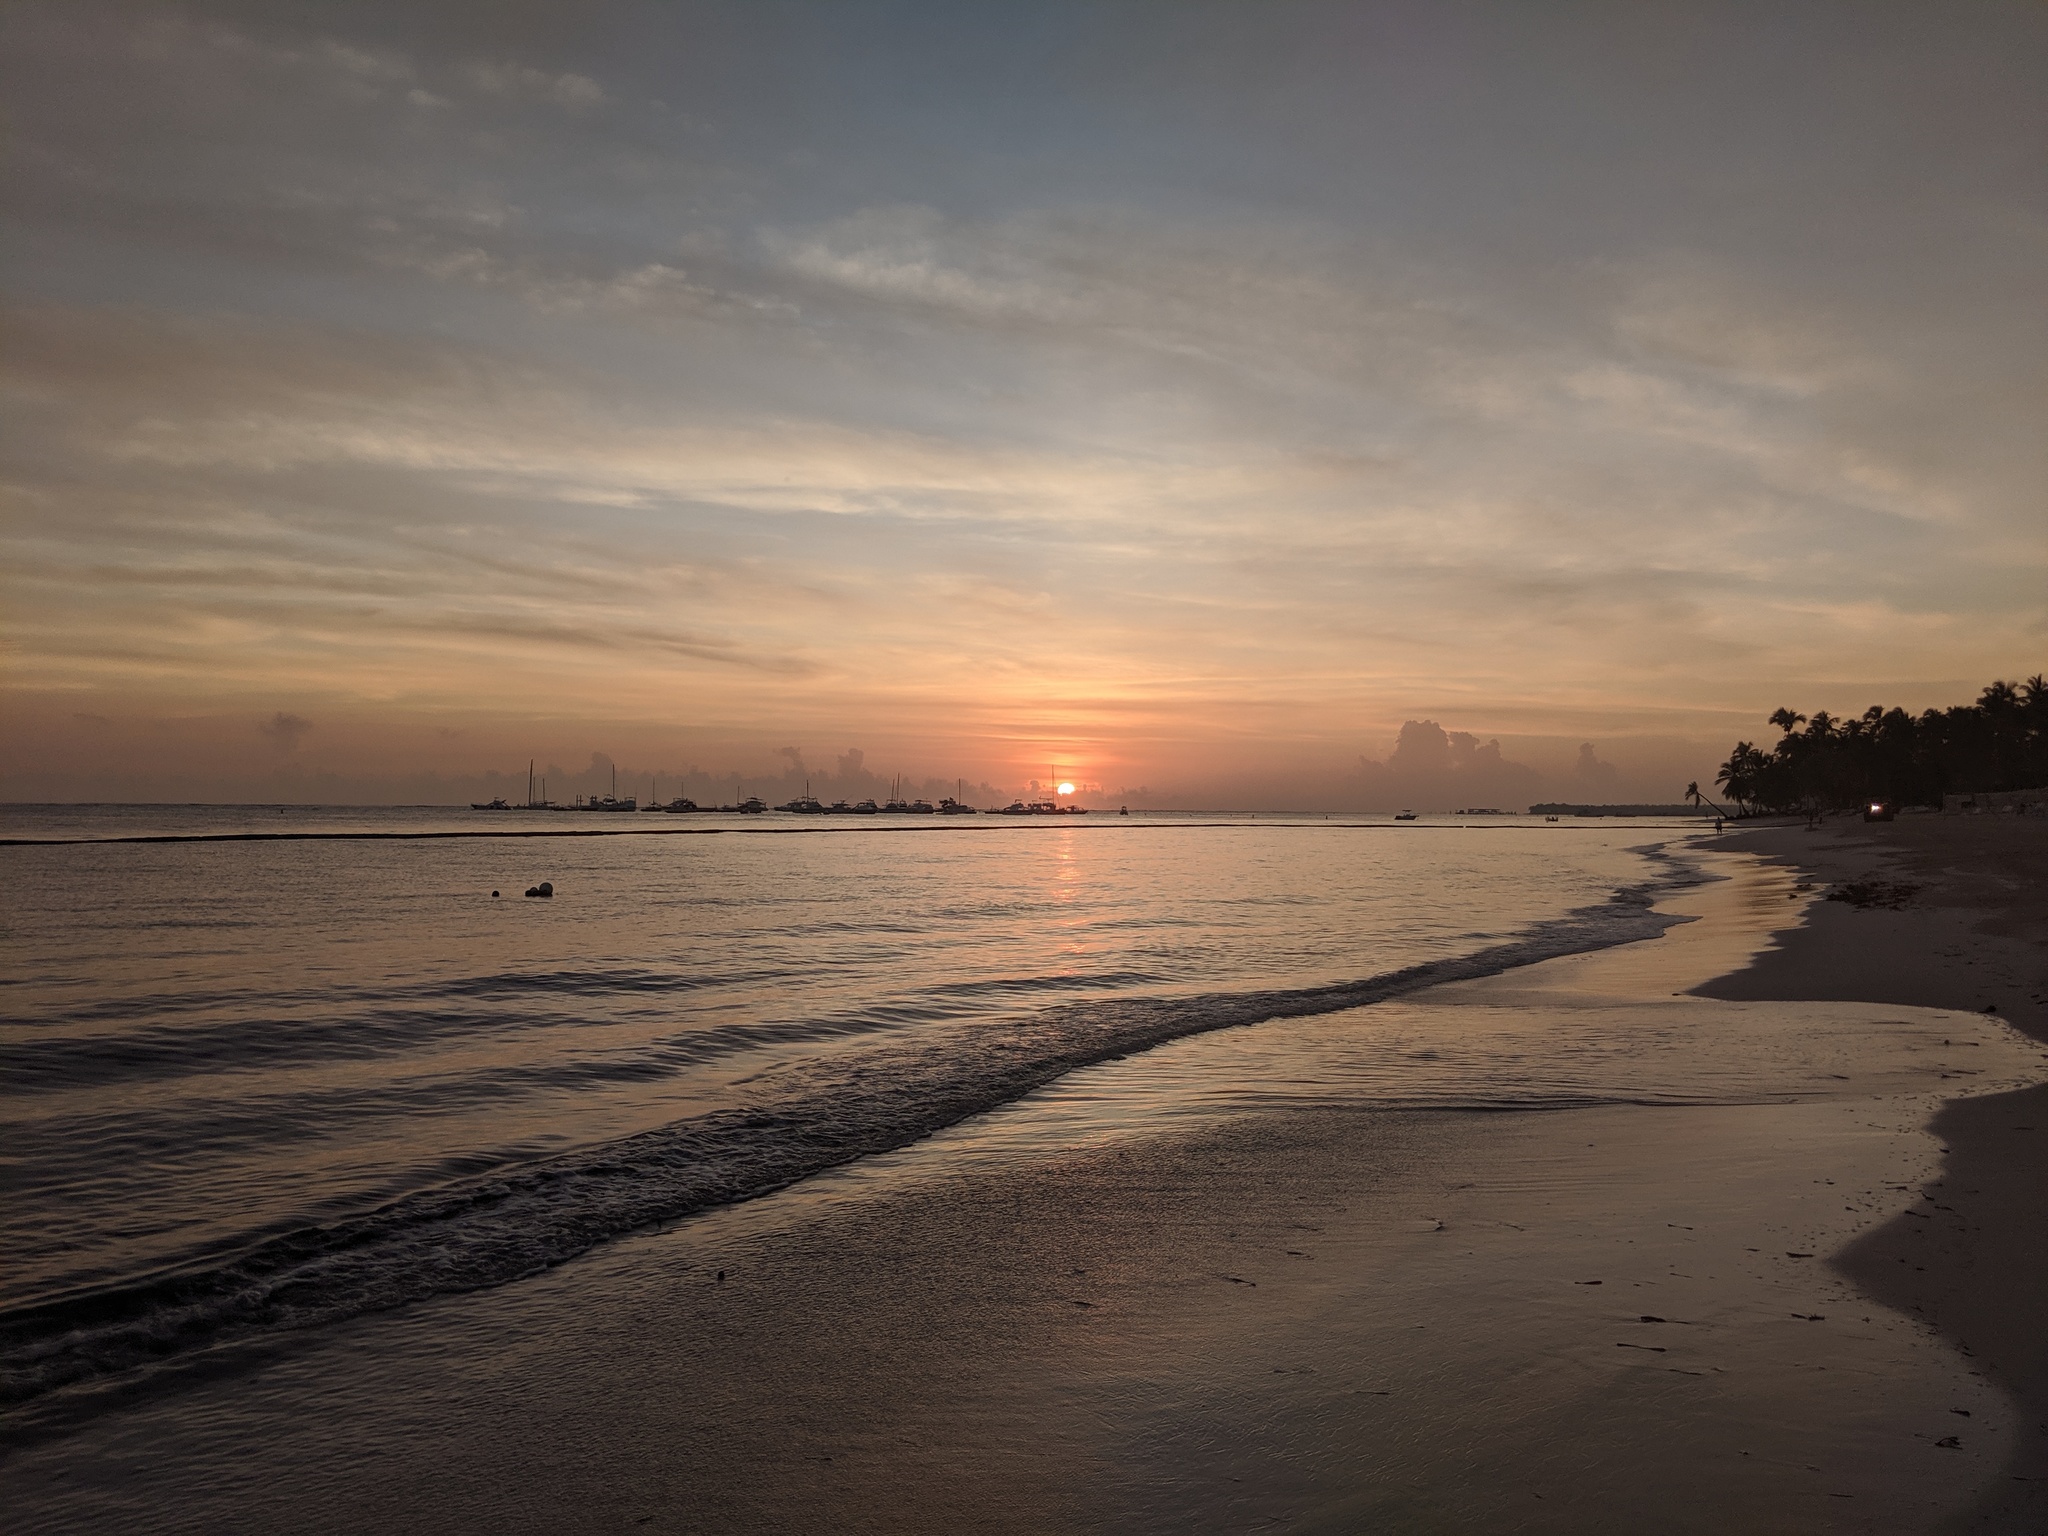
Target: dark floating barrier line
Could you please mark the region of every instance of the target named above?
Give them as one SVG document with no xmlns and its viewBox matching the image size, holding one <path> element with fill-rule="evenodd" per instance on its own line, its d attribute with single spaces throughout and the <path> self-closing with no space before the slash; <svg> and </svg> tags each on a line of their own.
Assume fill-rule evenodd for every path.
<svg viewBox="0 0 2048 1536">
<path fill-rule="evenodd" d="M 135 834 L 99 837 L 0 838 L 0 847 L 20 847 L 268 841 L 398 841 L 482 838 L 529 838 L 712 835 L 722 834 L 775 835 L 865 832 L 913 833 L 935 831 L 939 825 L 958 831 L 990 831 L 1014 825 L 1043 825 L 1054 821 L 1051 817 L 1001 819 L 994 817 L 973 823 L 890 820 L 882 823 L 862 816 L 851 824 L 770 824 L 547 828 L 543 829 L 465 829 L 418 831 L 310 831 Z M 1365 820 L 1289 822 L 1277 819 L 1263 824 L 1275 827 L 1378 829 L 1379 823 Z M 1241 826 L 1241 821 L 1147 821 L 1146 828 Z M 1463 826 L 1429 828 L 1424 830 L 1474 830 Z M 1118 819 L 1111 817 L 1094 825 L 1110 825 Z M 1058 825 L 1075 825 L 1063 819 Z"/>
</svg>

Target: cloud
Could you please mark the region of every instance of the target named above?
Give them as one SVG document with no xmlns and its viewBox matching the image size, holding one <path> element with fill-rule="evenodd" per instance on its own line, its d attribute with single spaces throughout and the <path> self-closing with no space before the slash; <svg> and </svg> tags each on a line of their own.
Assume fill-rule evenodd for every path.
<svg viewBox="0 0 2048 1536">
<path fill-rule="evenodd" d="M 1591 794 L 1611 795 L 1619 781 L 1620 774 L 1617 766 L 1599 759 L 1592 743 L 1581 743 L 1573 769 L 1574 780 L 1582 791 Z"/>
<path fill-rule="evenodd" d="M 313 722 L 296 714 L 279 711 L 267 720 L 258 722 L 258 729 L 280 751 L 287 754 L 295 752 L 303 739 L 313 728 Z"/>
<path fill-rule="evenodd" d="M 587 76 L 575 73 L 556 74 L 507 61 L 473 61 L 462 70 L 463 76 L 472 87 L 489 95 L 524 98 L 547 101 L 563 107 L 586 108 L 603 104 L 608 98 L 602 87 Z"/>
<path fill-rule="evenodd" d="M 1497 738 L 1483 743 L 1469 733 L 1447 731 L 1434 720 L 1410 720 L 1403 724 L 1393 750 L 1383 762 L 1361 757 L 1358 775 L 1363 808 L 1374 810 L 1401 808 L 1448 810 L 1474 806 L 1517 810 L 1539 795 L 1543 779 L 1537 769 L 1505 758 Z"/>
</svg>

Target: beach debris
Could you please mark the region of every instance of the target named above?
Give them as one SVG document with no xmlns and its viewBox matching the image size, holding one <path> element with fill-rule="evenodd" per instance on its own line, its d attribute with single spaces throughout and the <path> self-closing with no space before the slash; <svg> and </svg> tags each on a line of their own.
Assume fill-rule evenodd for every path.
<svg viewBox="0 0 2048 1536">
<path fill-rule="evenodd" d="M 534 898 L 551 899 L 555 893 L 551 882 L 544 881 L 527 889 L 524 894 L 527 898 Z"/>
<path fill-rule="evenodd" d="M 1963 1408 L 1951 1408 L 1950 1413 L 1964 1417 L 1971 1417 L 1971 1411 Z"/>
<path fill-rule="evenodd" d="M 1227 1274 L 1219 1274 L 1218 1277 L 1235 1284 L 1256 1288 L 1256 1283 L 1243 1278 Z"/>
<path fill-rule="evenodd" d="M 1796 1312 L 1789 1315 L 1797 1319 L 1816 1322 L 1825 1320 L 1825 1316 L 1821 1314 L 1801 1314 Z"/>
<path fill-rule="evenodd" d="M 1639 1321 L 1646 1324 L 1661 1324 L 1667 1320 L 1662 1317 L 1648 1314 L 1644 1314 L 1639 1316 Z"/>
<path fill-rule="evenodd" d="M 1786 1257 L 1796 1259 L 1808 1259 L 1814 1256 L 1811 1252 L 1802 1252 L 1786 1251 Z"/>
<path fill-rule="evenodd" d="M 1936 1448 L 1956 1449 L 1961 1447 L 1961 1442 L 1959 1437 L 1952 1435 L 1941 1438 L 1934 1442 Z"/>
<path fill-rule="evenodd" d="M 1649 1346 L 1624 1342 L 1618 1342 L 1616 1347 L 1637 1349 L 1649 1352 L 1669 1352 L 1665 1346 Z"/>
<path fill-rule="evenodd" d="M 1594 1279 L 1592 1280 L 1581 1280 L 1573 1282 L 1575 1285 L 1588 1286 L 1597 1286 L 1603 1283 L 1600 1279 Z"/>
</svg>

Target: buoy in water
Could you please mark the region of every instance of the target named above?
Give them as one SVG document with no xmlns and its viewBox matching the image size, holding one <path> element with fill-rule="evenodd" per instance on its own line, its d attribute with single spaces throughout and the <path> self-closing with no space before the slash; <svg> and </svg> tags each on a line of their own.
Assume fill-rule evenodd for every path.
<svg viewBox="0 0 2048 1536">
<path fill-rule="evenodd" d="M 530 898 L 552 898 L 554 891 L 551 882 L 542 882 L 537 885 L 526 890 L 525 895 Z"/>
<path fill-rule="evenodd" d="M 500 892 L 494 889 L 491 894 L 494 899 L 500 898 Z"/>
</svg>

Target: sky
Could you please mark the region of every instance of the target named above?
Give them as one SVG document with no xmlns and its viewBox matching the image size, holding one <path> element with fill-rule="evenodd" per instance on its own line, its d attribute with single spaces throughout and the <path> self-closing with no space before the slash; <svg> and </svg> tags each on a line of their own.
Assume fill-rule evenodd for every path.
<svg viewBox="0 0 2048 1536">
<path fill-rule="evenodd" d="M 2035 5 L 1060 3 L 121 4 L 19 0 L 0 12 L 8 237 L 0 248 L 1 800 L 458 800 L 550 764 L 564 789 L 626 781 L 967 784 L 1001 797 L 1068 780 L 1088 802 L 1285 809 L 1675 798 L 1773 710 L 1946 705 L 2048 660 L 2048 9 Z"/>
</svg>

